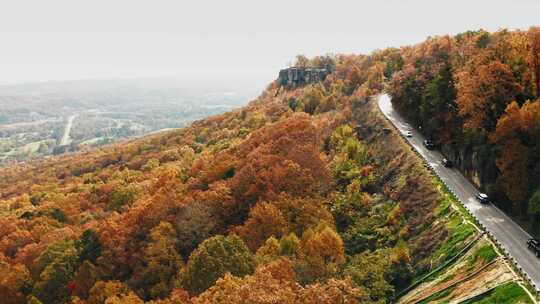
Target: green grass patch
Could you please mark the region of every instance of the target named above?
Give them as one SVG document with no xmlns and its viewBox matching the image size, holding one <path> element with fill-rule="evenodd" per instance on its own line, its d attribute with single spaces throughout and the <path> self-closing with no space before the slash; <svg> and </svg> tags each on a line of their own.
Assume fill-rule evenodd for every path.
<svg viewBox="0 0 540 304">
<path fill-rule="evenodd" d="M 521 286 L 514 282 L 511 282 L 497 287 L 488 292 L 466 301 L 460 304 L 496 304 L 529 303 L 534 303 L 530 298 L 526 292 Z"/>
<path fill-rule="evenodd" d="M 477 250 L 474 253 L 470 258 L 469 256 L 468 265 L 471 266 L 475 265 L 478 261 L 478 260 L 482 260 L 483 264 L 485 264 L 490 262 L 495 259 L 498 255 L 491 244 L 485 244 Z"/>
<path fill-rule="evenodd" d="M 446 224 L 449 234 L 448 238 L 435 253 L 433 256 L 438 258 L 439 260 L 443 261 L 456 255 L 464 246 L 464 242 L 471 236 L 476 232 L 475 228 L 469 223 L 465 222 L 463 218 L 458 214 L 454 212 L 449 220 Z"/>
</svg>

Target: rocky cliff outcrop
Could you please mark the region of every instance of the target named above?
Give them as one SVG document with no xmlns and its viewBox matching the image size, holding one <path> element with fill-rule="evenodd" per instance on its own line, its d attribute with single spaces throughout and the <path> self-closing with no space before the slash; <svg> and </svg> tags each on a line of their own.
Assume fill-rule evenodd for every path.
<svg viewBox="0 0 540 304">
<path fill-rule="evenodd" d="M 498 175 L 498 171 L 495 162 L 495 157 L 491 155 L 485 155 L 487 152 L 477 147 L 465 146 L 465 147 L 453 145 L 442 145 L 441 148 L 442 153 L 455 164 L 456 168 L 464 174 L 472 182 L 478 187 L 493 195 L 493 191 L 496 186 L 496 182 Z"/>
<path fill-rule="evenodd" d="M 330 72 L 328 69 L 322 68 L 303 68 L 291 67 L 284 69 L 280 70 L 278 80 L 281 86 L 286 86 L 295 87 L 307 84 L 316 82 L 323 81 Z"/>
</svg>

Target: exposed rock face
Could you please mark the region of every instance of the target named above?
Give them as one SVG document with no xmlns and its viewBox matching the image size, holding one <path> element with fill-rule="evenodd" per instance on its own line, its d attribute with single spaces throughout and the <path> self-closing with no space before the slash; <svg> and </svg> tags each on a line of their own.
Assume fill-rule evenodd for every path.
<svg viewBox="0 0 540 304">
<path fill-rule="evenodd" d="M 498 171 L 493 157 L 482 156 L 480 152 L 470 147 L 460 147 L 449 145 L 442 145 L 441 149 L 444 155 L 446 155 L 464 175 L 478 187 L 482 188 L 484 191 L 489 192 L 496 186 L 496 182 L 498 175 Z"/>
<path fill-rule="evenodd" d="M 280 85 L 285 86 L 289 86 L 294 87 L 316 82 L 323 81 L 326 77 L 330 73 L 328 69 L 320 68 L 302 68 L 292 67 L 290 68 L 282 69 L 279 73 L 279 81 Z"/>
</svg>

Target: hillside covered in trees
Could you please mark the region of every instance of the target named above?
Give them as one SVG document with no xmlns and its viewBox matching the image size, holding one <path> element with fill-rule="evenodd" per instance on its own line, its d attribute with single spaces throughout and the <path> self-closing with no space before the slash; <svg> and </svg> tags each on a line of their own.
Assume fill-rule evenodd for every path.
<svg viewBox="0 0 540 304">
<path fill-rule="evenodd" d="M 245 108 L 195 122 L 187 128 L 82 153 L 1 169 L 0 174 L 0 297 L 6 304 L 17 303 L 344 303 L 388 303 L 424 275 L 444 264 L 478 236 L 475 230 L 430 173 L 396 134 L 389 131 L 373 106 L 373 98 L 387 86 L 396 103 L 430 134 L 440 134 L 441 144 L 460 138 L 476 148 L 491 144 L 499 147 L 493 156 L 502 180 L 517 182 L 504 177 L 505 145 L 517 145 L 528 157 L 521 168 L 533 177 L 538 137 L 534 116 L 535 101 L 524 102 L 536 96 L 530 44 L 532 33 L 503 31 L 493 34 L 482 32 L 435 38 L 417 46 L 378 51 L 368 55 L 327 56 L 298 60 L 298 67 L 328 68 L 331 72 L 323 81 L 296 87 L 281 86 L 277 80 Z M 484 265 L 497 254 L 476 255 L 467 269 Z M 478 90 L 460 80 L 491 75 Z M 530 177 L 523 205 L 536 186 Z M 485 72 L 466 74 L 469 69 L 481 69 L 486 61 Z M 480 105 L 485 105 L 481 121 L 475 112 Z M 499 95 L 502 90 L 517 90 L 515 95 Z M 519 127 L 504 122 L 518 118 Z M 485 89 L 500 78 L 504 83 Z M 508 158 L 517 154 L 511 149 Z"/>
</svg>

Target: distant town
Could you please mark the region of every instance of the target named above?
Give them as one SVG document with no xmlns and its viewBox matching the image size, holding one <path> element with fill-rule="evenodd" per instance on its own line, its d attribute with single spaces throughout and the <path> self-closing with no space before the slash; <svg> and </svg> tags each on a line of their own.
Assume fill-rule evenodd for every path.
<svg viewBox="0 0 540 304">
<path fill-rule="evenodd" d="M 68 84 L 56 83 L 0 87 L 0 166 L 51 155 L 56 155 L 155 132 L 184 126 L 193 121 L 207 116 L 221 113 L 246 103 L 249 97 L 245 95 L 227 91 L 219 92 L 187 92 L 169 83 L 152 83 L 141 88 L 136 81 L 79 81 Z"/>
</svg>

